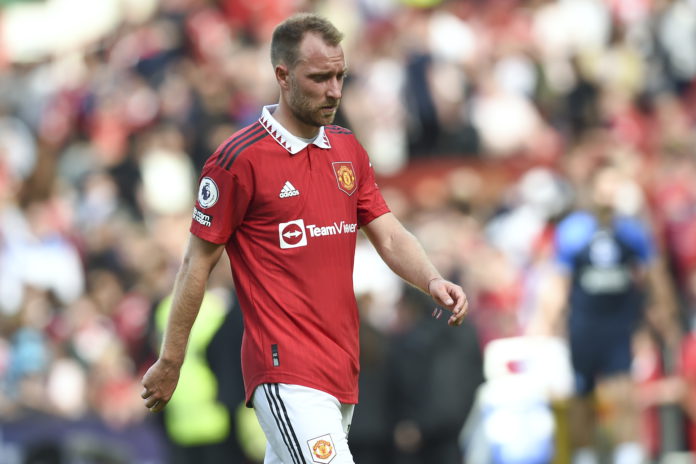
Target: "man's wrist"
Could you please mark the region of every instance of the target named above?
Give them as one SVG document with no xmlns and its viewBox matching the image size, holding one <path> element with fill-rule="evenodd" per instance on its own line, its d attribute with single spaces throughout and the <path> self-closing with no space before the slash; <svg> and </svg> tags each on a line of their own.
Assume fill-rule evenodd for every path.
<svg viewBox="0 0 696 464">
<path fill-rule="evenodd" d="M 430 289 L 432 283 L 437 280 L 444 280 L 443 277 L 439 276 L 435 276 L 428 280 L 426 287 L 426 290 L 429 295 L 432 295 L 432 293 Z"/>
<path fill-rule="evenodd" d="M 163 353 L 160 357 L 160 361 L 164 364 L 169 365 L 169 366 L 178 368 L 182 366 L 183 362 L 183 356 L 175 356 L 168 354 Z"/>
</svg>

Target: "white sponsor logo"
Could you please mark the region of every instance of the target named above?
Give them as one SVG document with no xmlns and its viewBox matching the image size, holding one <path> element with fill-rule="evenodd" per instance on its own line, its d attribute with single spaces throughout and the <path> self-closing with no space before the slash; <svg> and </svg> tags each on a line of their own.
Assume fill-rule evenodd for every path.
<svg viewBox="0 0 696 464">
<path fill-rule="evenodd" d="M 307 244 L 307 237 L 305 231 L 304 221 L 301 219 L 279 224 L 279 234 L 280 248 L 283 249 L 294 248 L 308 245 Z"/>
<path fill-rule="evenodd" d="M 283 187 L 280 192 L 279 197 L 282 198 L 286 198 L 296 196 L 297 196 L 301 193 L 288 181 L 286 181 Z"/>
<path fill-rule="evenodd" d="M 204 226 L 209 227 L 211 226 L 212 216 L 210 215 L 205 214 L 196 208 L 194 206 L 193 211 L 193 219 L 199 223 Z"/>
<path fill-rule="evenodd" d="M 334 459 L 337 454 L 335 446 L 330 434 L 326 434 L 316 438 L 308 440 L 307 443 L 309 447 L 313 462 L 323 464 L 329 463 Z"/>
<path fill-rule="evenodd" d="M 297 220 L 279 224 L 279 236 L 280 246 L 282 249 L 293 248 L 307 245 L 307 237 L 321 237 L 338 235 L 356 233 L 358 228 L 357 223 L 348 223 L 344 221 L 336 222 L 327 226 L 319 226 L 315 224 L 309 224 L 305 226 L 304 219 Z"/>
<path fill-rule="evenodd" d="M 328 236 L 332 235 L 336 235 L 344 233 L 353 233 L 357 232 L 357 223 L 346 223 L 342 221 L 339 223 L 333 223 L 332 225 L 326 226 L 307 225 L 307 229 L 308 229 L 311 237 Z"/>
<path fill-rule="evenodd" d="M 209 177 L 204 177 L 201 181 L 199 186 L 198 195 L 198 202 L 201 207 L 205 209 L 211 207 L 217 202 L 219 195 L 218 189 L 216 183 Z"/>
</svg>

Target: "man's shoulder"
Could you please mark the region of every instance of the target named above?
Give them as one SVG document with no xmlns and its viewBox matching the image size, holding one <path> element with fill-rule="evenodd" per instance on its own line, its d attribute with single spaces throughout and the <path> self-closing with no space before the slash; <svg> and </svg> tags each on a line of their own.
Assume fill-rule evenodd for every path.
<svg viewBox="0 0 696 464">
<path fill-rule="evenodd" d="M 213 162 L 218 166 L 226 170 L 230 170 L 234 163 L 240 160 L 247 158 L 247 154 L 253 151 L 261 145 L 262 141 L 269 135 L 268 131 L 257 121 L 237 131 L 221 143 L 209 161 Z"/>
<path fill-rule="evenodd" d="M 559 249 L 580 251 L 590 240 L 597 228 L 597 222 L 595 217 L 589 212 L 582 210 L 577 210 L 567 215 L 558 225 L 556 229 L 556 244 Z"/>
<path fill-rule="evenodd" d="M 344 127 L 337 125 L 327 125 L 329 126 L 324 126 L 326 132 L 330 134 L 348 135 L 352 135 L 353 133 L 352 131 Z"/>
<path fill-rule="evenodd" d="M 364 149 L 362 145 L 355 135 L 350 129 L 337 125 L 329 125 L 324 127 L 325 134 L 327 135 L 333 148 L 353 147 L 354 148 Z"/>
</svg>

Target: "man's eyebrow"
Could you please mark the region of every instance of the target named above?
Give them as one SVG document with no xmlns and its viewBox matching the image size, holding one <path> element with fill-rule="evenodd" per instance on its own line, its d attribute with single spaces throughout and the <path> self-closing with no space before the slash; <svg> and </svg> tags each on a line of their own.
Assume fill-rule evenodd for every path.
<svg viewBox="0 0 696 464">
<path fill-rule="evenodd" d="M 317 71 L 315 72 L 310 72 L 308 75 L 312 77 L 319 77 L 330 76 L 334 74 L 334 73 L 333 71 Z M 348 73 L 348 67 L 344 68 L 340 71 L 336 73 L 335 74 L 340 75 L 344 75 Z"/>
</svg>

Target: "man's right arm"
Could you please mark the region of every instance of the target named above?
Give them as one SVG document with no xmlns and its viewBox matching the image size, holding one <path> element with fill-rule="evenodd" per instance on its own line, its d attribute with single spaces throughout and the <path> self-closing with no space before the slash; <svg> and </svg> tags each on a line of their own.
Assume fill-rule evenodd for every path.
<svg viewBox="0 0 696 464">
<path fill-rule="evenodd" d="M 546 278 L 539 290 L 539 300 L 527 330 L 528 335 L 555 336 L 561 336 L 565 335 L 564 316 L 567 307 L 570 290 L 570 277 L 565 273 L 557 270 Z"/>
<path fill-rule="evenodd" d="M 204 295 L 209 274 L 221 256 L 224 246 L 212 243 L 191 235 L 184 258 L 176 279 L 171 311 L 165 332 L 160 354 L 158 359 L 143 377 L 142 383 L 144 388 L 141 396 L 145 401 L 145 406 L 153 412 L 162 410 L 171 398 L 177 385 L 181 366 L 184 360 L 186 349 L 191 328 L 196 318 Z"/>
</svg>

